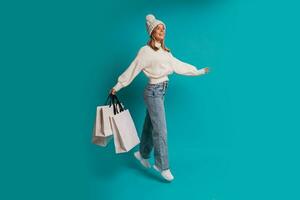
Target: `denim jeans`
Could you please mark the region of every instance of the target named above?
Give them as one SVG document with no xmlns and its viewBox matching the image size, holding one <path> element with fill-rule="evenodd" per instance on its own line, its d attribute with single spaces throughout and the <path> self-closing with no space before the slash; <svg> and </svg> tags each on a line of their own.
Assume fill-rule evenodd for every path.
<svg viewBox="0 0 300 200">
<path fill-rule="evenodd" d="M 168 80 L 160 83 L 154 84 L 150 84 L 148 83 L 144 90 L 144 99 L 146 106 L 146 114 L 144 122 L 140 145 L 139 150 L 143 158 L 146 159 L 150 158 L 150 153 L 154 147 L 154 152 L 155 164 L 160 170 L 164 170 L 169 169 L 168 151 L 167 140 L 167 129 L 165 113 L 164 102 L 164 97 L 166 93 L 166 90 L 168 86 Z"/>
</svg>

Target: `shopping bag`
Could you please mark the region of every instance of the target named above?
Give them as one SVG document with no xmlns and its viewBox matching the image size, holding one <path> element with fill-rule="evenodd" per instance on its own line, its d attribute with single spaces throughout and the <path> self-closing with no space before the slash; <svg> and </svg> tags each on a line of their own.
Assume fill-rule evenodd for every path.
<svg viewBox="0 0 300 200">
<path fill-rule="evenodd" d="M 114 96 L 115 100 L 116 100 L 116 104 L 113 105 L 113 109 L 114 113 L 111 117 L 110 115 L 110 120 L 112 128 L 113 135 L 115 147 L 115 152 L 118 153 L 122 153 L 130 151 L 135 146 L 140 143 L 140 142 L 134 122 L 128 109 L 125 109 L 116 96 Z"/>
<path fill-rule="evenodd" d="M 113 115 L 113 106 L 107 105 L 103 106 L 102 105 L 99 109 L 100 113 L 100 117 L 99 117 L 101 124 L 101 129 L 100 134 L 101 132 L 102 136 L 109 136 L 113 134 L 110 122 L 109 117 Z"/>
<path fill-rule="evenodd" d="M 105 147 L 112 138 L 112 132 L 108 130 L 112 128 L 107 128 L 106 129 L 105 133 L 103 128 L 104 124 L 104 121 L 109 124 L 107 125 L 110 127 L 109 114 L 110 113 L 109 109 L 111 109 L 111 113 L 113 114 L 113 106 L 112 106 L 114 98 L 113 99 L 112 95 L 109 95 L 106 101 L 104 106 L 97 106 L 96 111 L 96 116 L 93 128 L 92 135 L 92 143 L 93 143 L 97 145 Z M 108 117 L 108 120 L 104 120 L 103 117 L 103 116 Z M 103 112 L 103 107 L 106 110 L 104 111 Z M 109 105 L 105 105 L 109 103 Z"/>
<path fill-rule="evenodd" d="M 93 135 L 98 136 L 102 136 L 104 137 L 105 135 L 103 131 L 103 122 L 101 113 L 101 109 L 105 106 L 97 106 L 96 111 L 96 116 L 94 124 L 93 133 Z"/>
<path fill-rule="evenodd" d="M 116 112 L 119 112 L 119 110 L 117 106 L 116 105 L 117 101 L 116 103 L 115 95 L 110 94 L 108 97 L 109 99 L 105 102 L 109 102 L 107 101 L 110 100 L 108 106 L 108 103 L 105 104 L 107 105 L 101 106 L 100 107 L 100 112 L 101 130 L 101 136 L 109 136 L 113 134 L 113 133 L 109 117 L 113 115 L 114 115 L 114 108 L 113 108 L 115 105 Z"/>
<path fill-rule="evenodd" d="M 112 139 L 113 135 L 109 136 L 97 136 L 96 133 L 96 124 L 100 123 L 96 121 L 98 120 L 95 120 L 94 129 L 93 127 L 92 143 L 97 145 L 100 146 L 104 147 L 107 146 L 107 145 L 110 141 Z"/>
</svg>

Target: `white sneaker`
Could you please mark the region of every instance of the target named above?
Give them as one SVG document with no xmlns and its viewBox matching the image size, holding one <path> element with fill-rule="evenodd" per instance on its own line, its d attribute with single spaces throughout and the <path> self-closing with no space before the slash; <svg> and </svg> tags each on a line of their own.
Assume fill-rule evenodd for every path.
<svg viewBox="0 0 300 200">
<path fill-rule="evenodd" d="M 174 178 L 170 170 L 169 169 L 165 170 L 162 170 L 162 171 L 155 165 L 153 165 L 153 168 L 160 173 L 163 178 L 168 181 L 172 181 Z"/>
<path fill-rule="evenodd" d="M 139 151 L 138 151 L 134 153 L 135 158 L 140 161 L 141 164 L 146 168 L 151 168 L 151 164 L 150 164 L 148 159 L 146 159 L 142 158 L 142 157 Z"/>
</svg>

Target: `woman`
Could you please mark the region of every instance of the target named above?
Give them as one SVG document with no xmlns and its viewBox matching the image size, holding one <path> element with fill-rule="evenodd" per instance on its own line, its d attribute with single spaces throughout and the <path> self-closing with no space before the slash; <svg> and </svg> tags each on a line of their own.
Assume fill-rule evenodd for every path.
<svg viewBox="0 0 300 200">
<path fill-rule="evenodd" d="M 144 91 L 144 99 L 147 109 L 141 137 L 141 142 L 139 147 L 139 151 L 135 152 L 134 155 L 144 167 L 149 168 L 151 167 L 149 160 L 151 151 L 154 147 L 155 164 L 153 168 L 160 173 L 163 178 L 171 182 L 174 178 L 170 170 L 168 158 L 167 135 L 167 129 L 164 105 L 164 98 L 168 84 L 168 75 L 174 72 L 178 74 L 190 76 L 197 76 L 202 75 L 208 72 L 209 68 L 203 68 L 199 70 L 194 66 L 181 61 L 174 57 L 170 51 L 165 45 L 164 41 L 166 28 L 165 24 L 161 21 L 157 19 L 152 14 L 146 15 L 146 27 L 150 38 L 147 44 L 140 48 L 135 58 L 130 65 L 118 78 L 118 82 L 110 91 L 111 94 L 115 94 L 122 88 L 128 86 L 141 71 L 150 79 Z"/>
</svg>

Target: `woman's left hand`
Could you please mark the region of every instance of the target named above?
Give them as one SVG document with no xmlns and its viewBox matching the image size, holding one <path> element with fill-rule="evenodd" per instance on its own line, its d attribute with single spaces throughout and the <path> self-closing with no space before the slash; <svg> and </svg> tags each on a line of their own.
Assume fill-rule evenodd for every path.
<svg viewBox="0 0 300 200">
<path fill-rule="evenodd" d="M 205 74 L 209 72 L 210 71 L 209 67 L 205 67 L 204 70 L 205 70 Z"/>
</svg>

